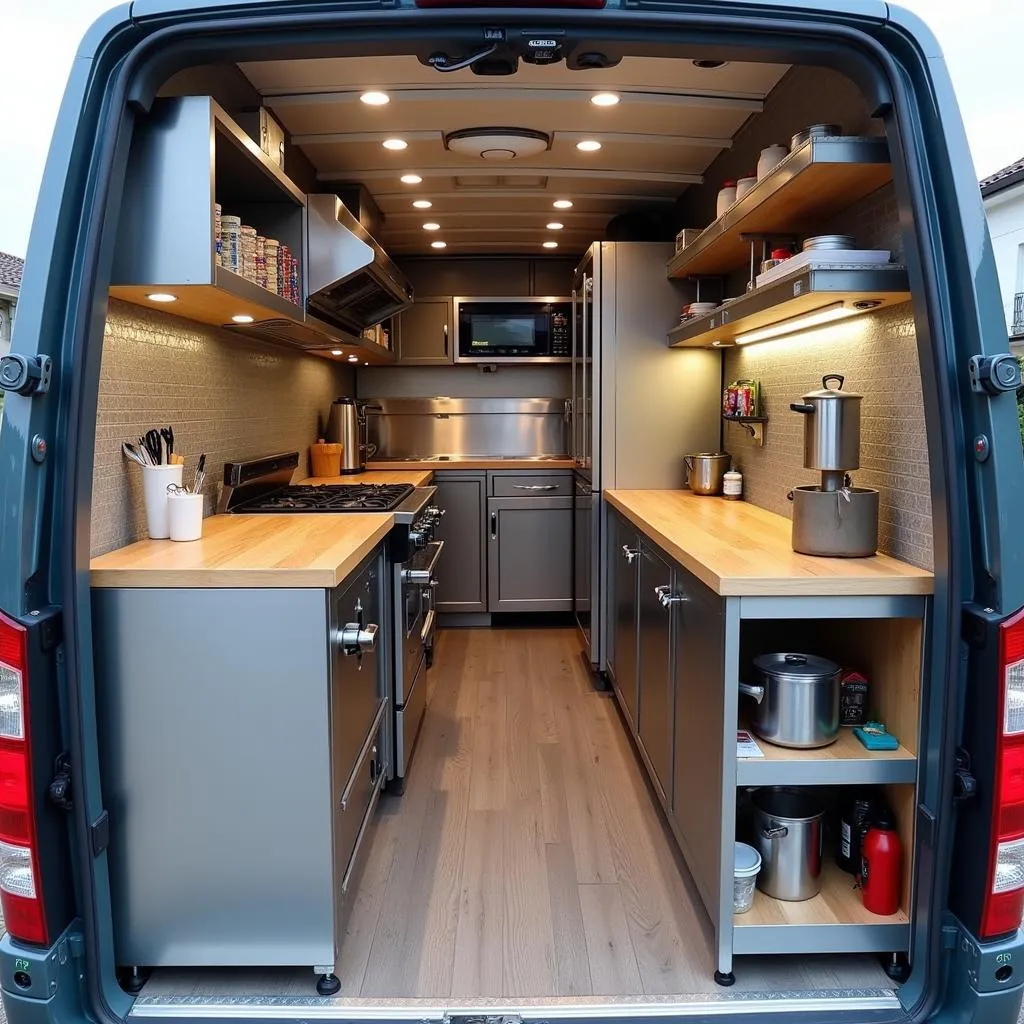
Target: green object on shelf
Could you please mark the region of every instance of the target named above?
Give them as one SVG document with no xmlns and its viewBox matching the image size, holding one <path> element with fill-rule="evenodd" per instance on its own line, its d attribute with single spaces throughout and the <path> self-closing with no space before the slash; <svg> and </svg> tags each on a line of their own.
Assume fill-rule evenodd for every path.
<svg viewBox="0 0 1024 1024">
<path fill-rule="evenodd" d="M 869 750 L 895 750 L 899 748 L 899 743 L 897 738 L 888 732 L 886 727 L 883 723 L 871 721 L 853 729 L 853 733 L 862 744 Z"/>
</svg>

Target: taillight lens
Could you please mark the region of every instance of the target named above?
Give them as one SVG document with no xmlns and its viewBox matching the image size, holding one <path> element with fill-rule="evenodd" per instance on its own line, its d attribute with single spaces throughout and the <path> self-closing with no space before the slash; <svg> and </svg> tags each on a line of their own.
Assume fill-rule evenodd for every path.
<svg viewBox="0 0 1024 1024">
<path fill-rule="evenodd" d="M 12 937 L 27 942 L 47 945 L 49 939 L 40 887 L 33 797 L 26 676 L 27 668 L 26 631 L 19 625 L 0 614 L 0 897 L 6 926 Z"/>
<path fill-rule="evenodd" d="M 1024 911 L 1024 609 L 1000 625 L 1000 652 L 999 675 L 1001 689 L 996 741 L 997 755 L 988 887 L 982 917 L 981 938 L 990 938 L 1015 931 L 1020 925 Z"/>
</svg>

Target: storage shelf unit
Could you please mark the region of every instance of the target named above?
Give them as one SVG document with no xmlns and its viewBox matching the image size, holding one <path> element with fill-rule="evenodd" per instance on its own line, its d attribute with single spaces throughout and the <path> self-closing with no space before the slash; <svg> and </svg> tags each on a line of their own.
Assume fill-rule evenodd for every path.
<svg viewBox="0 0 1024 1024">
<path fill-rule="evenodd" d="M 866 269 L 862 267 L 818 269 L 805 268 L 790 276 L 755 289 L 738 299 L 705 315 L 686 321 L 668 332 L 668 342 L 671 347 L 698 348 L 726 347 L 734 344 L 737 335 L 776 325 L 781 321 L 811 313 L 840 302 L 853 314 L 909 301 L 910 297 L 905 269 L 894 264 Z M 872 303 L 862 309 L 857 303 Z"/>
<path fill-rule="evenodd" d="M 726 274 L 749 261 L 750 243 L 742 238 L 742 234 L 805 234 L 818 230 L 824 220 L 886 184 L 892 177 L 887 141 L 881 137 L 814 137 L 793 151 L 785 158 L 741 200 L 710 225 L 689 245 L 670 260 L 667 269 L 669 278 L 683 278 L 694 275 Z"/>
</svg>

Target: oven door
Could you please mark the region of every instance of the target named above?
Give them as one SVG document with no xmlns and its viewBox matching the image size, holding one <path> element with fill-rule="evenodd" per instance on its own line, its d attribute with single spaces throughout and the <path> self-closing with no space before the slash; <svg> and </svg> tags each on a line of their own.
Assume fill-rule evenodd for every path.
<svg viewBox="0 0 1024 1024">
<path fill-rule="evenodd" d="M 396 705 L 400 707 L 405 703 L 425 654 L 428 630 L 432 641 L 433 602 L 431 585 L 436 567 L 444 547 L 444 541 L 434 541 L 417 551 L 403 564 L 401 573 L 402 587 L 402 671 L 396 681 Z"/>
</svg>

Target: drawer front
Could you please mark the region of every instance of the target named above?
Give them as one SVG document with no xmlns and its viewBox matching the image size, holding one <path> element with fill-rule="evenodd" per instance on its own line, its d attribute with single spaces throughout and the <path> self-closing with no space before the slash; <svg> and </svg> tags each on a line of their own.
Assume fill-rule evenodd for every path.
<svg viewBox="0 0 1024 1024">
<path fill-rule="evenodd" d="M 491 477 L 491 497 L 502 497 L 535 498 L 542 497 L 572 497 L 574 492 L 572 473 L 510 473 L 492 472 Z"/>
</svg>

